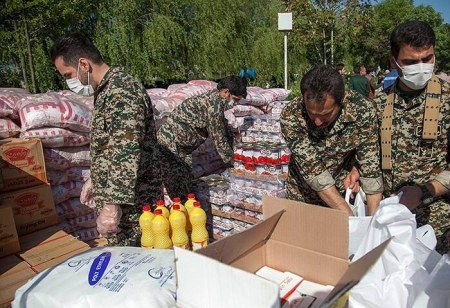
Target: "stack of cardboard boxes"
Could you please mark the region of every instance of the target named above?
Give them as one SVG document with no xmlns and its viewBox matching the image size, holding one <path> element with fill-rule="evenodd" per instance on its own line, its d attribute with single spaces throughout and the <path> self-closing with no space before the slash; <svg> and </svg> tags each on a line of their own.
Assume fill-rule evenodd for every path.
<svg viewBox="0 0 450 308">
<path fill-rule="evenodd" d="M 8 307 L 14 296 L 15 290 L 24 284 L 37 273 L 64 260 L 77 253 L 87 250 L 89 246 L 54 226 L 58 221 L 51 189 L 47 181 L 42 145 L 40 139 L 12 139 L 0 140 L 0 295 L 0 308 Z"/>
</svg>

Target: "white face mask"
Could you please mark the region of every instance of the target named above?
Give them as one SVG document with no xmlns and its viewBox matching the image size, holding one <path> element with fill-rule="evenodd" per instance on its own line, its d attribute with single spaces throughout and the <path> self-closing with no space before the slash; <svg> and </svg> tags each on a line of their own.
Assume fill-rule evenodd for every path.
<svg viewBox="0 0 450 308">
<path fill-rule="evenodd" d="M 420 63 L 401 67 L 394 59 L 395 62 L 400 68 L 403 74 L 403 75 L 400 79 L 407 87 L 414 90 L 418 90 L 423 89 L 431 78 L 434 68 L 434 63 L 430 64 L 431 63 Z"/>
<path fill-rule="evenodd" d="M 83 85 L 79 79 L 78 77 L 80 68 L 78 63 L 77 76 L 77 77 L 69 79 L 66 80 L 66 82 L 71 91 L 72 91 L 77 94 L 85 96 L 90 96 L 94 94 L 94 90 L 92 86 L 90 84 L 90 74 L 88 71 L 88 85 Z"/>
</svg>

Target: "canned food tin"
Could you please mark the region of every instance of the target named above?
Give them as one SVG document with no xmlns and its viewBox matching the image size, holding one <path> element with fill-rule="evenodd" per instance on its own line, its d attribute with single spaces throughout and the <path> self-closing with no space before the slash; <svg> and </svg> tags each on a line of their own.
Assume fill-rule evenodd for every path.
<svg viewBox="0 0 450 308">
<path fill-rule="evenodd" d="M 245 163 L 249 163 L 252 162 L 253 152 L 253 146 L 250 144 L 243 144 L 242 147 L 242 153 L 241 160 L 245 162 Z"/>
<path fill-rule="evenodd" d="M 290 160 L 291 151 L 289 149 L 286 145 L 282 145 L 280 148 L 280 156 L 281 162 L 289 162 Z"/>
<path fill-rule="evenodd" d="M 283 174 L 287 174 L 288 172 L 288 165 L 290 164 L 286 163 L 282 163 L 281 166 L 282 168 L 281 173 Z"/>
<path fill-rule="evenodd" d="M 267 164 L 268 168 L 269 174 L 274 175 L 280 175 L 281 173 L 281 164 Z"/>
<path fill-rule="evenodd" d="M 242 161 L 243 156 L 243 152 L 242 145 L 241 143 L 236 143 L 234 147 L 234 160 L 237 161 Z"/>
</svg>

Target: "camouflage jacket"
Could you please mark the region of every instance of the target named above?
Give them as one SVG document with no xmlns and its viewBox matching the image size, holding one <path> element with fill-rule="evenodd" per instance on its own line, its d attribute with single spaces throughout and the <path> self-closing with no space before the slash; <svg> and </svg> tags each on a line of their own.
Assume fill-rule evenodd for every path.
<svg viewBox="0 0 450 308">
<path fill-rule="evenodd" d="M 123 204 L 130 204 L 155 203 L 157 199 L 162 198 L 162 185 L 158 159 L 155 149 L 156 139 L 155 123 L 150 99 L 140 81 L 126 73 L 121 68 L 113 67 L 106 73 L 94 95 L 94 109 L 91 124 L 91 175 L 93 184 L 94 198 L 96 205 L 102 207 L 104 203 Z"/>
<path fill-rule="evenodd" d="M 397 89 L 398 80 L 393 85 L 374 99 L 378 109 L 378 115 L 380 126 L 382 116 L 386 102 L 388 93 L 394 91 L 394 115 L 392 125 L 392 170 L 383 170 L 383 176 L 384 186 L 386 190 L 384 195 L 389 195 L 396 192 L 402 186 L 414 184 L 421 184 L 433 180 L 437 180 L 448 189 L 450 189 L 449 148 L 450 122 L 450 84 L 444 80 L 440 80 L 441 86 L 441 97 L 439 121 L 438 139 L 434 141 L 427 141 L 422 139 L 422 132 L 425 102 L 426 90 L 409 96 Z"/>
<path fill-rule="evenodd" d="M 213 90 L 197 96 L 187 99 L 174 109 L 160 129 L 157 135 L 159 143 L 184 160 L 191 165 L 191 159 L 190 154 L 210 137 L 218 153 L 224 162 L 230 162 L 233 156 L 233 134 L 224 115 L 224 111 L 230 108 L 227 101 L 221 97 L 218 90 Z"/>
<path fill-rule="evenodd" d="M 307 115 L 304 103 L 302 98 L 298 98 L 289 103 L 283 110 L 280 118 L 281 124 L 281 130 L 288 146 L 292 153 L 287 182 L 288 197 L 309 202 L 318 201 L 318 196 L 315 192 L 324 190 L 334 185 L 343 193 L 343 180 L 356 161 L 361 174 L 360 182 L 364 190 L 370 194 L 379 193 L 383 191 L 380 164 L 378 133 L 378 124 L 376 118 L 376 109 L 372 102 L 353 91 L 348 90 L 342 104 L 342 108 L 337 118 L 333 124 L 325 128 L 317 128 Z"/>
</svg>

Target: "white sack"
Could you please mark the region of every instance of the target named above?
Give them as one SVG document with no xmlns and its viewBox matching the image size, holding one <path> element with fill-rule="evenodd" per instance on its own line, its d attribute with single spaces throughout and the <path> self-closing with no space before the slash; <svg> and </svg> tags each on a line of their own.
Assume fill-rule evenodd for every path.
<svg viewBox="0 0 450 308">
<path fill-rule="evenodd" d="M 32 129 L 21 133 L 20 137 L 25 139 L 28 138 L 40 138 L 42 143 L 43 147 L 55 148 L 64 147 L 76 147 L 85 145 L 90 142 L 90 137 L 89 133 L 77 132 L 69 130 L 70 129 L 51 127 L 46 127 L 42 128 Z"/>
<path fill-rule="evenodd" d="M 131 247 L 106 247 L 89 250 L 73 257 L 56 266 L 49 269 L 37 275 L 16 291 L 15 298 L 12 304 L 13 308 L 23 308 L 27 307 L 38 308 L 93 308 L 104 307 L 113 308 L 117 307 L 124 308 L 175 307 L 176 285 L 176 279 L 174 273 L 174 255 L 172 250 L 147 249 Z"/>
<path fill-rule="evenodd" d="M 45 162 L 47 170 L 63 170 L 67 169 L 71 167 L 75 167 L 90 166 L 90 151 L 89 146 L 83 146 L 79 147 L 57 148 L 43 148 Z"/>
<path fill-rule="evenodd" d="M 350 292 L 350 307 L 411 307 L 416 297 L 424 287 L 424 282 L 428 279 L 430 271 L 436 264 L 436 252 L 430 250 L 416 239 L 416 225 L 415 216 L 409 211 L 407 207 L 399 203 L 400 196 L 395 196 L 382 201 L 371 221 L 367 232 L 355 254 L 353 261 L 355 261 L 388 239 L 393 238 L 373 267 Z"/>
</svg>

